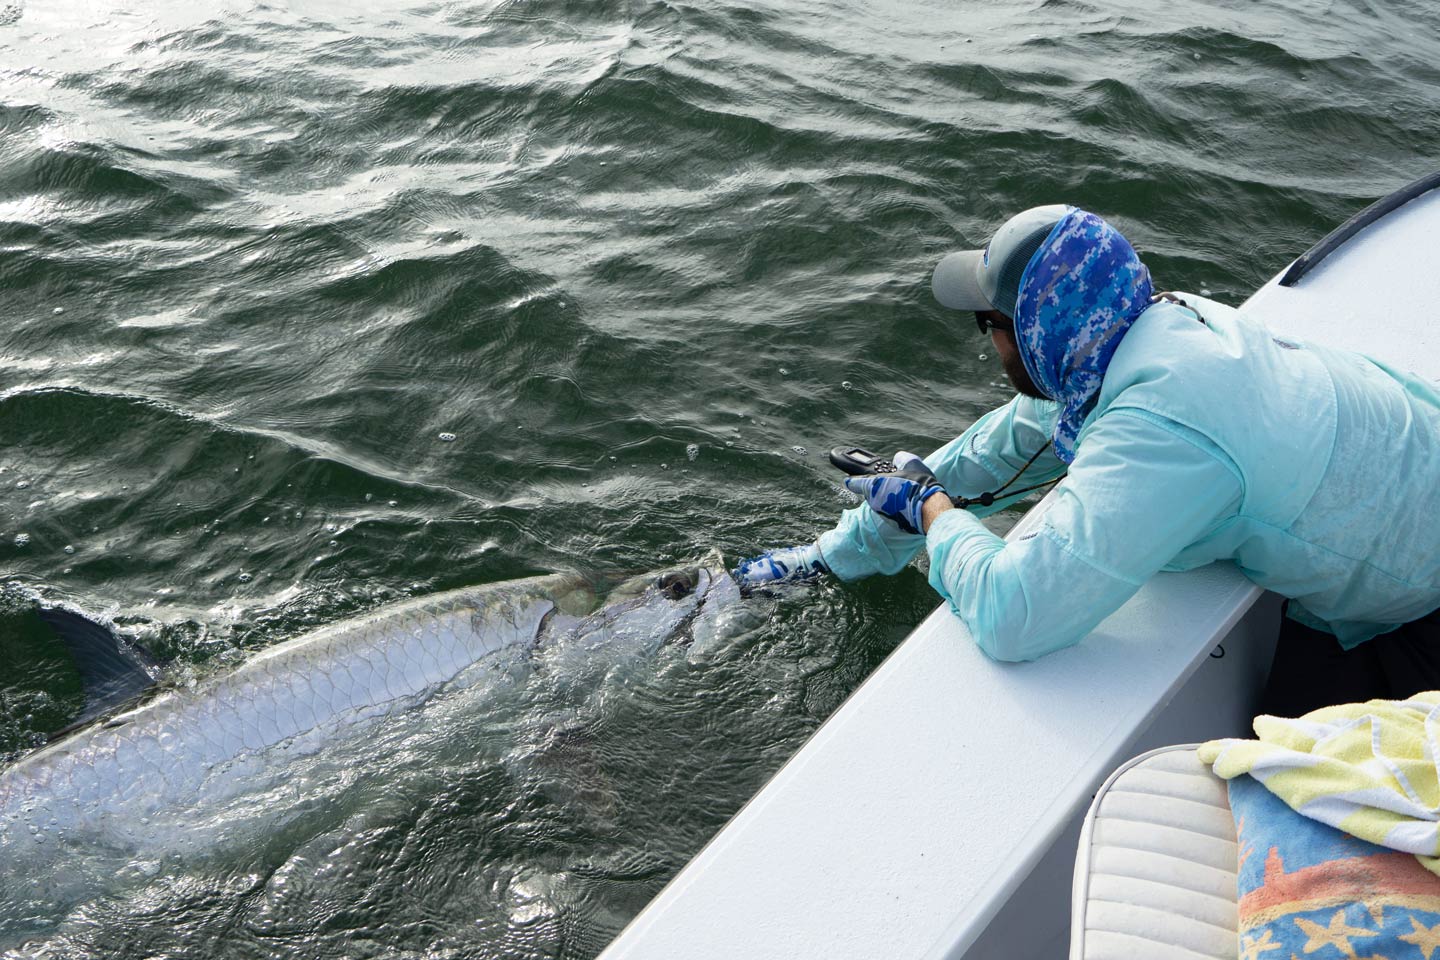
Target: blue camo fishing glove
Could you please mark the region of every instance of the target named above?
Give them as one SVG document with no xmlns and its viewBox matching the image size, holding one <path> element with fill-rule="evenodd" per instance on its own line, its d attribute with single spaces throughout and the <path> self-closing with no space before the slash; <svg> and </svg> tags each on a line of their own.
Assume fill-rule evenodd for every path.
<svg viewBox="0 0 1440 960">
<path fill-rule="evenodd" d="M 902 451 L 894 455 L 895 471 L 890 473 L 846 477 L 843 485 L 849 490 L 864 497 L 872 510 L 893 521 L 905 532 L 915 534 L 923 533 L 922 505 L 931 495 L 947 493 L 932 471 L 914 454 Z"/>
<path fill-rule="evenodd" d="M 742 561 L 732 574 L 739 584 L 746 586 L 790 580 L 807 580 L 830 571 L 824 562 L 817 545 L 812 544 L 770 550 L 759 556 Z"/>
</svg>

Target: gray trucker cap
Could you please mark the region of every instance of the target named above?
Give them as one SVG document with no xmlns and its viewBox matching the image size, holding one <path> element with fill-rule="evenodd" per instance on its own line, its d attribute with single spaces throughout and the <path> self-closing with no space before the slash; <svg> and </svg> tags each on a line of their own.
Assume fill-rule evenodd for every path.
<svg viewBox="0 0 1440 960">
<path fill-rule="evenodd" d="M 1056 224 L 1073 208 L 1061 203 L 1031 208 L 1013 216 L 1000 227 L 984 250 L 968 250 L 949 254 L 939 262 L 932 275 L 932 290 L 937 301 L 943 306 L 954 309 L 976 311 L 997 310 L 1013 318 L 1022 277 L 1029 262 Z"/>
</svg>

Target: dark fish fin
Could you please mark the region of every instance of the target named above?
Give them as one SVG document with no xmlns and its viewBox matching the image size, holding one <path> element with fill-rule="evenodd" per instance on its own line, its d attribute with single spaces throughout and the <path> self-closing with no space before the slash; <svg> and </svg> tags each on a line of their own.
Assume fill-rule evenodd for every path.
<svg viewBox="0 0 1440 960">
<path fill-rule="evenodd" d="M 134 699 L 155 683 L 159 668 L 158 663 L 142 648 L 124 641 L 108 628 L 71 611 L 59 608 L 41 608 L 39 617 L 53 629 L 74 661 L 80 674 L 87 698 L 83 719 L 92 717 L 124 702 Z"/>
</svg>

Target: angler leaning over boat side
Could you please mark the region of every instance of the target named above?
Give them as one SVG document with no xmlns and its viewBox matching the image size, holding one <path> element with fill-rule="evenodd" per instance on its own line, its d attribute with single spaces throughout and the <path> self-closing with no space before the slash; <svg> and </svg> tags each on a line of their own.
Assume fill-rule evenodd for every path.
<svg viewBox="0 0 1440 960">
<path fill-rule="evenodd" d="M 1102 218 L 1074 207 L 1054 205 L 1024 211 L 1003 224 L 986 249 L 952 253 L 935 268 L 932 289 L 942 306 L 975 312 L 981 331 L 988 332 L 1019 395 L 927 458 L 897 453 L 894 472 L 845 481 L 867 500 L 812 544 L 776 550 L 743 562 L 736 574 L 750 584 L 833 572 L 844 580 L 900 570 L 924 545 L 930 553 L 930 580 L 990 656 L 1004 660 L 1030 660 L 1078 642 L 1159 570 L 1186 570 L 1229 558 L 1253 581 L 1289 599 L 1262 711 L 1293 715 L 1328 703 L 1401 696 L 1440 685 L 1440 469 L 1440 396 L 1428 382 L 1363 356 L 1271 335 L 1260 318 L 1191 294 L 1155 295 L 1148 270 L 1123 236 Z M 1023 487 L 1064 478 L 1036 533 L 1006 544 L 977 520 L 1002 507 Z M 954 509 L 953 494 L 989 502 L 975 509 Z"/>
</svg>

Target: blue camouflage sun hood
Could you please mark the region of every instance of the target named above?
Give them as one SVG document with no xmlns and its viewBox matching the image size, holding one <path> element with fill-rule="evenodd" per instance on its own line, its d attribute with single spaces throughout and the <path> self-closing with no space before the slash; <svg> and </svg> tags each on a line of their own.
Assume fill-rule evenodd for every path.
<svg viewBox="0 0 1440 960">
<path fill-rule="evenodd" d="M 1065 463 L 1073 462 L 1080 428 L 1094 401 L 1111 358 L 1129 327 L 1149 305 L 1153 291 L 1149 272 L 1130 243 L 1101 217 L 1073 207 L 1050 232 L 1022 275 L 1014 320 L 1017 344 L 1024 367 L 1041 392 L 1060 403 L 1060 414 L 1052 441 L 1057 456 Z"/>
</svg>

